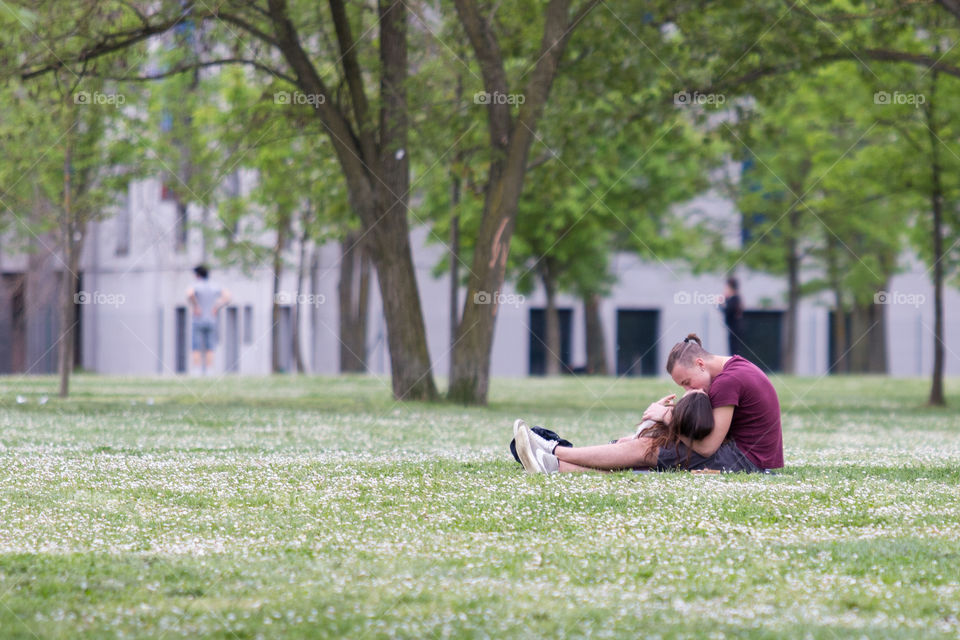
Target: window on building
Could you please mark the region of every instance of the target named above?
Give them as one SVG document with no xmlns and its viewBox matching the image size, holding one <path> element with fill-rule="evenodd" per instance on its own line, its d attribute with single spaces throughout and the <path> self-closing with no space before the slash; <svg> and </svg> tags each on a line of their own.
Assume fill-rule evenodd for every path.
<svg viewBox="0 0 960 640">
<path fill-rule="evenodd" d="M 655 376 L 659 371 L 658 339 L 660 334 L 660 310 L 638 309 L 617 309 L 617 332 L 616 363 L 618 376 Z"/>
<path fill-rule="evenodd" d="M 754 311 L 744 311 L 743 317 L 742 338 L 743 345 L 740 355 L 754 363 L 766 373 L 782 371 L 783 311 L 756 310 Z"/>
<path fill-rule="evenodd" d="M 187 372 L 188 360 L 188 341 L 190 338 L 189 333 L 187 309 L 185 306 L 178 306 L 175 310 L 175 369 L 177 373 L 183 373 Z"/>
<path fill-rule="evenodd" d="M 294 367 L 292 343 L 293 321 L 293 307 L 290 305 L 284 305 L 280 306 L 280 313 L 278 330 L 279 336 L 279 363 L 280 371 L 284 372 L 288 372 L 292 371 Z"/>
<path fill-rule="evenodd" d="M 245 305 L 243 311 L 243 344 L 250 345 L 253 343 L 253 309 L 252 305 Z"/>
<path fill-rule="evenodd" d="M 115 256 L 125 256 L 129 255 L 131 234 L 131 200 L 128 194 L 124 196 L 121 201 L 119 210 L 115 216 L 115 231 L 116 235 Z"/>
<path fill-rule="evenodd" d="M 188 219 L 187 204 L 178 201 L 175 226 L 175 247 L 177 252 L 181 252 L 186 249 L 188 236 Z"/>
<path fill-rule="evenodd" d="M 239 372 L 240 351 L 239 344 L 238 309 L 236 306 L 228 306 L 226 311 L 225 352 L 226 357 L 225 362 L 226 371 L 231 372 Z"/>
<path fill-rule="evenodd" d="M 542 308 L 531 308 L 529 319 L 529 343 L 528 364 L 530 376 L 545 375 L 547 351 L 546 342 L 546 310 Z M 571 346 L 572 308 L 559 308 L 558 312 L 560 328 L 560 350 L 561 370 L 564 374 L 571 372 L 572 351 Z"/>
</svg>

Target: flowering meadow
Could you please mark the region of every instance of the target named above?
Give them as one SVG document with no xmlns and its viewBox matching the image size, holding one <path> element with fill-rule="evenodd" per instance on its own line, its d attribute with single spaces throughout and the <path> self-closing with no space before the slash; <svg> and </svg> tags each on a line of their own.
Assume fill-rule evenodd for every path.
<svg viewBox="0 0 960 640">
<path fill-rule="evenodd" d="M 669 379 L 497 379 L 487 408 L 393 402 L 388 380 L 360 377 L 137 379 L 78 375 L 69 401 L 57 400 L 53 378 L 0 378 L 0 638 L 447 638 L 556 637 L 957 638 L 960 630 L 960 380 L 947 381 L 952 409 L 925 408 L 927 381 L 863 377 L 810 379 L 774 377 L 783 408 L 786 469 L 773 475 L 607 474 L 526 476 L 506 451 L 515 417 L 552 428 L 577 444 L 597 444 L 632 431 L 647 403 L 675 390 Z"/>
</svg>

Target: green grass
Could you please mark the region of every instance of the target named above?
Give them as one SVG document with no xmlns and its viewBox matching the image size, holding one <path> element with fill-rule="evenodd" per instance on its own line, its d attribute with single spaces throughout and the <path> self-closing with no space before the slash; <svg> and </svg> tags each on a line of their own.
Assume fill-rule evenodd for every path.
<svg viewBox="0 0 960 640">
<path fill-rule="evenodd" d="M 59 401 L 52 378 L 0 378 L 0 638 L 146 637 L 268 638 L 613 637 L 898 638 L 906 636 L 956 638 L 960 629 L 960 411 L 924 407 L 927 381 L 877 378 L 775 379 L 783 407 L 786 469 L 772 476 L 661 474 L 526 476 L 505 451 L 514 417 L 551 427 L 578 444 L 596 444 L 631 431 L 647 403 L 675 389 L 668 380 L 605 379 L 496 380 L 488 408 L 392 402 L 388 381 L 361 377 L 323 378 L 132 379 L 78 375 L 69 401 Z M 960 380 L 950 380 L 947 393 L 960 404 Z"/>
</svg>

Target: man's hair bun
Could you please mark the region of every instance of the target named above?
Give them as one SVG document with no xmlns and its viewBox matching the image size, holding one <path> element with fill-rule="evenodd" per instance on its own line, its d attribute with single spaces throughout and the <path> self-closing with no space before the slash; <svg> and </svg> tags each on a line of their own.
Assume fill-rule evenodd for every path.
<svg viewBox="0 0 960 640">
<path fill-rule="evenodd" d="M 700 338 L 694 333 L 689 333 L 683 342 L 685 343 L 694 342 L 698 345 L 702 347 L 702 342 Z"/>
</svg>

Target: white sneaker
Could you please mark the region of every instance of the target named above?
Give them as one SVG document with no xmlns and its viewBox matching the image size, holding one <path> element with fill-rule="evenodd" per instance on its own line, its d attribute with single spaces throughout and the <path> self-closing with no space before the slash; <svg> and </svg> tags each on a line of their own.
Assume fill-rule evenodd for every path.
<svg viewBox="0 0 960 640">
<path fill-rule="evenodd" d="M 557 442 L 548 441 L 538 436 L 529 429 L 524 420 L 519 419 L 514 422 L 514 436 L 517 453 L 525 470 L 529 473 L 553 473 L 559 471 L 559 460 L 551 453 Z"/>
</svg>

